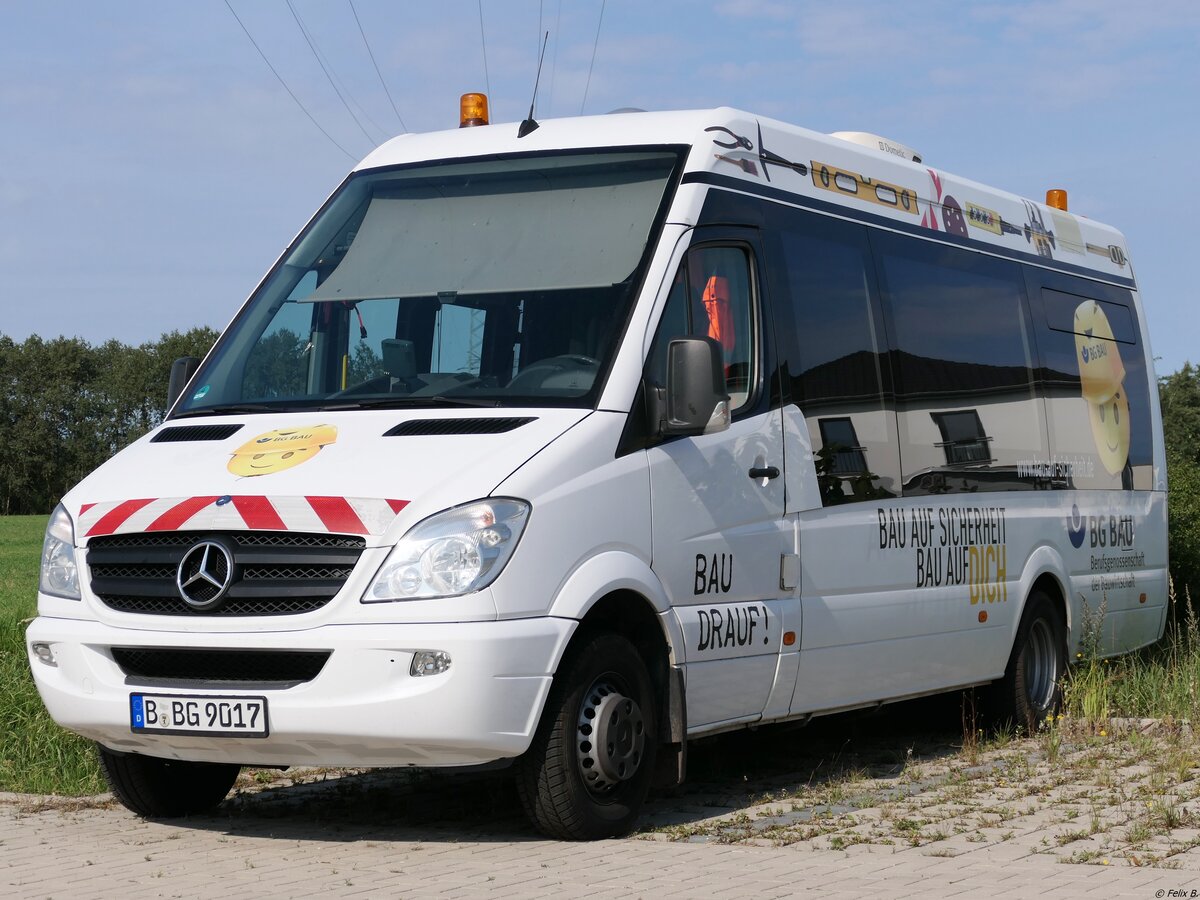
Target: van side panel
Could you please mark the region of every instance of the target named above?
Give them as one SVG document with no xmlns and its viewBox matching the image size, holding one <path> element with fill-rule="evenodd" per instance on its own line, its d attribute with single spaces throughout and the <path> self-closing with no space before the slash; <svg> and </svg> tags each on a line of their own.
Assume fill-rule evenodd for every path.
<svg viewBox="0 0 1200 900">
<path fill-rule="evenodd" d="M 1160 428 L 1139 314 L 1128 288 L 996 256 L 847 221 L 853 209 L 828 216 L 785 205 L 772 186 L 769 199 L 712 191 L 700 221 L 761 221 L 776 315 L 781 366 L 788 373 L 785 408 L 803 410 L 811 443 L 788 442 L 789 475 L 788 515 L 800 523 L 803 629 L 793 715 L 992 680 L 1003 674 L 1030 584 L 1045 570 L 1040 549 L 1050 548 L 1056 580 L 1064 581 L 1072 653 L 1094 633 L 1099 653 L 1118 653 L 1148 643 L 1160 636 L 1166 595 L 1165 507 L 1162 495 L 1149 493 Z M 1118 323 L 1112 334 L 1093 324 L 1098 308 Z M 1096 358 L 1121 361 L 1103 372 L 1096 369 Z"/>
</svg>

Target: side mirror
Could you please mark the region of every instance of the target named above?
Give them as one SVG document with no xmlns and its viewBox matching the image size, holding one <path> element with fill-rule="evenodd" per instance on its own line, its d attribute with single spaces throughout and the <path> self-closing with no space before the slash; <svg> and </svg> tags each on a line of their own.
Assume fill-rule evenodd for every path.
<svg viewBox="0 0 1200 900">
<path fill-rule="evenodd" d="M 179 357 L 172 363 L 167 394 L 167 410 L 173 407 L 198 369 L 200 362 L 199 357 Z"/>
<path fill-rule="evenodd" d="M 706 337 L 687 337 L 672 340 L 668 345 L 667 382 L 665 393 L 665 416 L 660 420 L 659 431 L 662 436 L 695 435 L 722 431 L 729 427 L 730 421 L 729 395 L 726 390 L 721 346 L 714 340 Z"/>
</svg>

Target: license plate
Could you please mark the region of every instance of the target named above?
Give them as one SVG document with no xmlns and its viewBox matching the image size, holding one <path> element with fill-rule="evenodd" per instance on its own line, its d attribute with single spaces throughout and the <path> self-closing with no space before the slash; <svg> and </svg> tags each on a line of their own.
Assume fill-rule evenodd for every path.
<svg viewBox="0 0 1200 900">
<path fill-rule="evenodd" d="M 264 737 L 268 736 L 267 701 L 265 697 L 198 695 L 167 695 L 135 693 L 130 695 L 131 730 L 135 733 L 188 734 L 215 736 Z"/>
</svg>

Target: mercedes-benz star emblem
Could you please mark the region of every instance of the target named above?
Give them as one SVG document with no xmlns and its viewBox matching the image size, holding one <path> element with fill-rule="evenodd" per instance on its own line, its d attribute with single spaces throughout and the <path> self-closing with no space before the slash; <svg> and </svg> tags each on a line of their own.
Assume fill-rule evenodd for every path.
<svg viewBox="0 0 1200 900">
<path fill-rule="evenodd" d="M 206 540 L 197 543 L 187 551 L 178 566 L 176 580 L 180 596 L 190 607 L 198 611 L 209 611 L 222 603 L 232 579 L 234 565 L 230 551 L 221 542 Z"/>
</svg>

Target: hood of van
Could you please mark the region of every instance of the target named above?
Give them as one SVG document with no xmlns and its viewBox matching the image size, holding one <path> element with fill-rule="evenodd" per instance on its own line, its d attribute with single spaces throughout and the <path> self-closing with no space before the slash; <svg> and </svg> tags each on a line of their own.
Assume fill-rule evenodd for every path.
<svg viewBox="0 0 1200 900">
<path fill-rule="evenodd" d="M 527 460 L 590 413 L 587 409 L 363 411 L 175 419 L 129 446 L 82 481 L 62 501 L 75 522 L 76 543 L 84 544 L 93 537 L 123 533 L 186 530 L 258 530 L 361 534 L 372 544 L 390 543 L 415 522 L 442 509 L 485 497 Z"/>
</svg>

